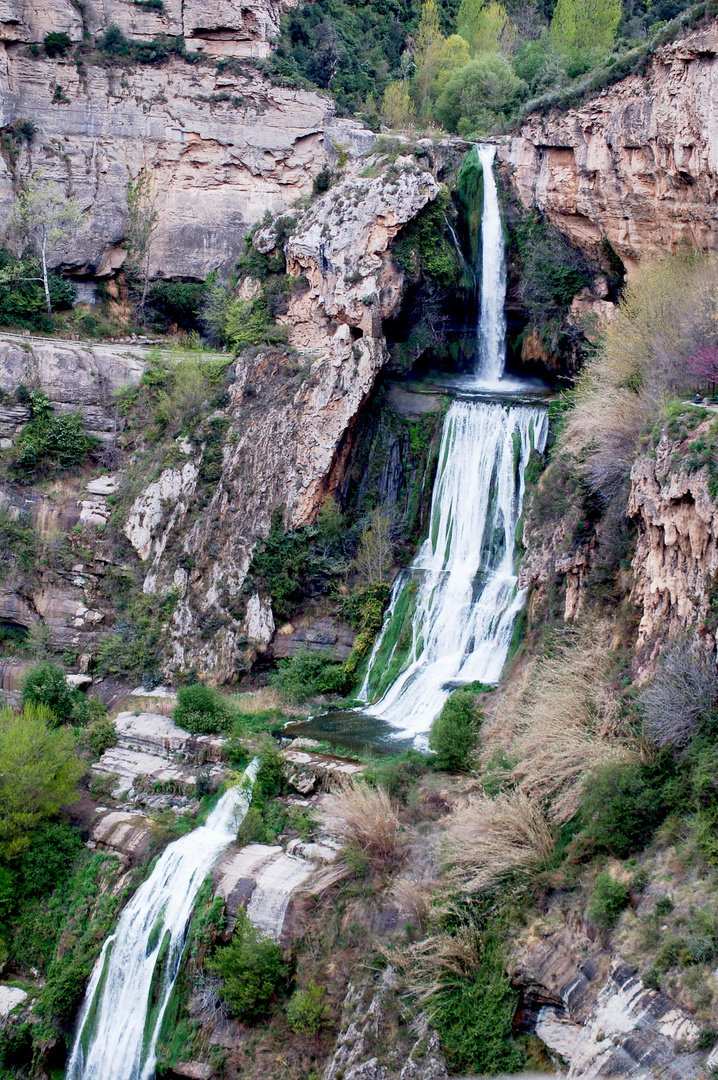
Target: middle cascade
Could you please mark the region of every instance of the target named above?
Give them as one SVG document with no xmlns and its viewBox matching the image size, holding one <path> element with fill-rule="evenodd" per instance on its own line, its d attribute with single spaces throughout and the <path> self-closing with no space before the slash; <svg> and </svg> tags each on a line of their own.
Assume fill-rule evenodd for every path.
<svg viewBox="0 0 718 1080">
<path fill-rule="evenodd" d="M 452 402 L 444 424 L 438 472 L 432 497 L 430 532 L 408 572 L 397 577 L 384 625 L 362 692 L 365 701 L 384 691 L 383 679 L 396 673 L 396 679 L 376 704 L 369 705 L 366 711 L 389 722 L 401 735 L 425 735 L 455 685 L 476 681 L 497 683 L 509 649 L 515 617 L 525 601 L 514 570 L 516 525 L 521 512 L 524 484 L 524 471 L 532 446 L 542 453 L 548 430 L 546 410 L 535 406 L 507 406 L 498 402 L 459 400 Z M 403 629 L 411 617 L 411 643 L 405 654 L 400 655 Z"/>
<path fill-rule="evenodd" d="M 494 400 L 465 398 L 453 401 L 444 423 L 437 476 L 433 490 L 429 534 L 409 570 L 395 580 L 382 631 L 372 653 L 360 698 L 369 703 L 364 711 L 387 721 L 402 736 L 414 736 L 421 745 L 452 689 L 471 682 L 497 683 L 509 651 L 515 618 L 525 601 L 515 571 L 515 538 L 524 492 L 524 473 L 532 448 L 543 453 L 548 433 L 547 411 L 539 406 L 507 404 L 500 399 L 505 355 L 506 325 L 504 308 L 506 281 L 502 220 L 493 166 L 495 146 L 474 147 L 483 172 L 483 202 L 481 224 L 481 296 L 479 326 L 479 367 L 473 387 L 491 391 Z"/>
</svg>

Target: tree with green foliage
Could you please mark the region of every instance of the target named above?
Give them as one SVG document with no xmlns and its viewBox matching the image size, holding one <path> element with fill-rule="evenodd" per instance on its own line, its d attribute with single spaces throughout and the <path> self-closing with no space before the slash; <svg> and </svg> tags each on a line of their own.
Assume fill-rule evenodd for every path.
<svg viewBox="0 0 718 1080">
<path fill-rule="evenodd" d="M 230 944 L 216 950 L 214 957 L 207 962 L 207 967 L 219 974 L 222 980 L 222 986 L 219 992 L 232 1015 L 245 1022 L 256 1022 L 269 1012 L 272 1002 L 288 979 L 289 967 L 284 961 L 281 948 L 252 924 L 244 910 L 240 907 L 235 929 Z"/>
<path fill-rule="evenodd" d="M 294 992 L 287 1006 L 287 1018 L 290 1026 L 295 1033 L 309 1037 L 316 1036 L 320 1028 L 331 1023 L 332 1019 L 332 1013 L 328 1004 L 325 1000 L 326 991 L 311 978 L 307 989 L 297 988 Z"/>
<path fill-rule="evenodd" d="M 381 115 L 390 127 L 400 129 L 408 128 L 413 119 L 413 107 L 411 99 L 406 83 L 402 80 L 394 80 L 388 84 L 384 93 L 381 109 Z"/>
<path fill-rule="evenodd" d="M 21 713 L 16 714 L 9 706 L 0 711 L 0 857 L 12 859 L 30 845 L 33 831 L 42 822 L 54 816 L 61 808 L 77 801 L 77 784 L 84 772 L 84 766 L 76 755 L 71 730 L 56 727 L 56 718 L 45 705 L 27 702 Z"/>
<path fill-rule="evenodd" d="M 478 703 L 477 690 L 471 687 L 465 687 L 454 691 L 445 703 L 439 715 L 432 723 L 429 739 L 429 747 L 436 754 L 435 763 L 437 768 L 449 771 L 464 771 L 469 767 L 471 755 L 478 745 L 483 716 L 483 711 Z"/>
<path fill-rule="evenodd" d="M 197 734 L 211 734 L 228 731 L 231 726 L 232 718 L 224 700 L 217 690 L 203 683 L 196 683 L 180 687 L 177 693 L 178 703 L 173 710 L 172 717 L 175 723 L 187 731 Z"/>
<path fill-rule="evenodd" d="M 551 21 L 551 37 L 557 49 L 574 56 L 584 50 L 593 50 L 604 53 L 609 51 L 613 45 L 622 13 L 621 0 L 558 0 Z"/>
<path fill-rule="evenodd" d="M 482 0 L 461 0 L 457 20 L 457 33 L 468 43 L 472 53 L 500 53 L 508 56 L 513 52 L 516 36 L 516 30 L 503 5 L 495 0 L 486 3 Z"/>
<path fill-rule="evenodd" d="M 81 411 L 55 414 L 52 404 L 44 390 L 35 390 L 29 395 L 30 419 L 25 425 L 13 449 L 12 467 L 17 480 L 28 482 L 37 470 L 54 471 L 58 468 L 69 469 L 82 464 L 90 453 L 98 446 L 98 440 L 93 436 L 87 435 L 83 428 Z"/>
<path fill-rule="evenodd" d="M 526 84 L 515 75 L 506 59 L 496 53 L 486 53 L 478 56 L 448 79 L 435 107 L 436 118 L 447 131 L 455 131 L 464 136 L 479 136 L 488 134 L 502 119 L 506 119 L 526 93 Z"/>
<path fill-rule="evenodd" d="M 63 723 L 69 722 L 72 716 L 75 699 L 74 693 L 68 683 L 64 669 L 57 664 L 47 661 L 43 661 L 32 666 L 24 676 L 21 688 L 23 703 L 31 705 L 45 705 L 56 719 Z"/>
<path fill-rule="evenodd" d="M 418 114 L 422 119 L 428 119 L 431 111 L 432 90 L 440 69 L 440 59 L 444 43 L 444 37 L 441 30 L 438 8 L 434 0 L 424 0 L 415 47 L 415 69 L 413 85 Z"/>
<path fill-rule="evenodd" d="M 48 273 L 48 249 L 64 241 L 79 224 L 82 216 L 80 208 L 74 197 L 66 197 L 57 183 L 46 179 L 44 170 L 36 170 L 29 179 L 20 193 L 11 220 L 11 226 L 27 236 L 39 251 L 48 320 L 52 321 L 52 304 Z"/>
<path fill-rule="evenodd" d="M 152 238 L 158 222 L 158 213 L 156 209 L 156 198 L 153 191 L 151 174 L 147 167 L 143 166 L 134 179 L 130 177 L 127 182 L 127 207 L 129 223 L 125 237 L 125 244 L 128 255 L 127 268 L 137 274 L 142 284 L 140 308 L 144 312 L 149 284 L 149 270 Z"/>
<path fill-rule="evenodd" d="M 606 931 L 615 925 L 624 909 L 628 906 L 630 898 L 628 887 L 623 883 L 613 879 L 607 871 L 598 875 L 589 903 L 588 912 L 590 921 L 601 931 Z"/>
</svg>

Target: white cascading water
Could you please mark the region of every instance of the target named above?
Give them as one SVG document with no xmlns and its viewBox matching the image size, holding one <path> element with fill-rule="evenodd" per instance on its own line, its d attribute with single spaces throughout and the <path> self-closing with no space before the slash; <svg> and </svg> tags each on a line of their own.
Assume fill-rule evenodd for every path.
<svg viewBox="0 0 718 1080">
<path fill-rule="evenodd" d="M 524 493 L 524 472 L 532 447 L 543 453 L 548 427 L 546 410 L 536 406 L 509 406 L 499 401 L 455 399 L 445 419 L 431 509 L 429 534 L 410 568 L 396 579 L 380 637 L 374 646 L 360 698 L 368 702 L 381 674 L 377 669 L 391 666 L 401 639 L 394 616 L 407 589 L 417 587 L 411 625 L 411 644 L 392 685 L 364 711 L 385 720 L 397 730 L 397 736 L 414 736 L 421 745 L 432 723 L 455 686 L 475 681 L 497 683 L 508 653 L 515 619 L 525 600 L 515 573 L 515 535 Z M 506 280 L 503 235 L 497 189 L 492 170 L 495 146 L 477 147 L 483 170 L 482 265 L 478 386 L 499 389 L 505 358 L 506 323 L 504 308 Z M 388 656 L 382 646 L 388 632 L 398 638 Z"/>
<path fill-rule="evenodd" d="M 479 367 L 478 376 L 482 383 L 490 386 L 498 384 L 503 374 L 505 358 L 506 332 L 505 300 L 506 280 L 503 227 L 493 166 L 496 149 L 494 145 L 487 144 L 477 146 L 479 159 L 482 165 L 483 179 L 481 297 L 479 327 Z"/>
<path fill-rule="evenodd" d="M 252 784 L 259 764 L 255 758 L 246 771 L 244 784 L 228 789 L 203 825 L 167 847 L 150 875 L 123 910 L 114 935 L 109 937 L 95 966 L 86 993 L 65 1080 L 151 1080 L 155 1073 L 156 1046 L 164 1015 L 178 971 L 197 894 L 205 878 L 223 852 L 236 837 L 237 828 L 249 809 Z"/>
</svg>

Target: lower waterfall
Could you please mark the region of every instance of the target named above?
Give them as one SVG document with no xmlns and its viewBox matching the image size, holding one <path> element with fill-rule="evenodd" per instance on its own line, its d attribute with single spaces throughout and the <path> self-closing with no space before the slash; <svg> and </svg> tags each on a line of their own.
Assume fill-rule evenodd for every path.
<svg viewBox="0 0 718 1080">
<path fill-rule="evenodd" d="M 429 534 L 409 570 L 397 577 L 379 641 L 375 645 L 361 695 L 369 704 L 365 711 L 386 721 L 402 735 L 424 736 L 454 687 L 477 680 L 486 683 L 497 683 L 508 654 L 515 618 L 524 601 L 514 569 L 516 526 L 521 513 L 525 469 L 532 447 L 543 452 L 549 427 L 545 408 L 483 401 L 454 400 L 444 423 L 437 475 L 432 496 Z"/>
<path fill-rule="evenodd" d="M 114 935 L 109 937 L 95 966 L 86 994 L 66 1075 L 67 1080 L 149 1080 L 155 1075 L 155 1051 L 165 1011 L 177 976 L 198 891 L 221 853 L 236 837 L 237 828 L 249 809 L 252 783 L 259 764 L 256 758 L 245 771 L 245 783 L 228 789 L 203 825 L 168 846 L 157 862 L 151 875 L 140 887 L 122 912 Z"/>
</svg>

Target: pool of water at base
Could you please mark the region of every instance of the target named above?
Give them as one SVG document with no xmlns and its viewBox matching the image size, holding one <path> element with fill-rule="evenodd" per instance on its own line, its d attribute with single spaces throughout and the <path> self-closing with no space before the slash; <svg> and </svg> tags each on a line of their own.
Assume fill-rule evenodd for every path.
<svg viewBox="0 0 718 1080">
<path fill-rule="evenodd" d="M 282 731 L 283 736 L 290 738 L 305 738 L 330 743 L 338 749 L 344 748 L 355 752 L 368 751 L 377 755 L 399 754 L 416 746 L 414 736 L 407 737 L 382 719 L 368 715 L 360 710 L 331 710 L 303 721 L 289 723 Z"/>
</svg>

